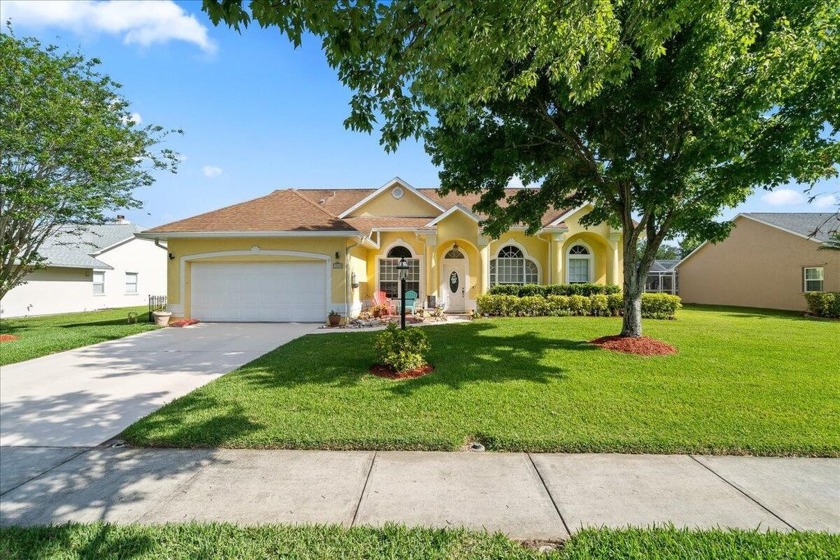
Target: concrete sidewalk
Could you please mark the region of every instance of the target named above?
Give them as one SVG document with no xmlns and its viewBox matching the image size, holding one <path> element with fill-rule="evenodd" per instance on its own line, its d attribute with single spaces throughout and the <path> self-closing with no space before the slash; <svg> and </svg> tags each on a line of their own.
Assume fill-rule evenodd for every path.
<svg viewBox="0 0 840 560">
<path fill-rule="evenodd" d="M 503 532 L 515 539 L 558 540 L 584 526 L 641 526 L 666 523 L 695 528 L 726 527 L 782 531 L 807 529 L 840 532 L 840 460 L 799 458 L 700 457 L 673 455 L 369 452 L 254 450 L 164 450 L 101 448 L 93 449 L 0 447 L 0 523 L 24 525 L 101 520 L 123 523 L 152 523 L 197 521 L 226 521 L 246 524 L 267 523 L 320 523 L 380 526 L 387 522 L 440 527 L 465 527 Z"/>
</svg>

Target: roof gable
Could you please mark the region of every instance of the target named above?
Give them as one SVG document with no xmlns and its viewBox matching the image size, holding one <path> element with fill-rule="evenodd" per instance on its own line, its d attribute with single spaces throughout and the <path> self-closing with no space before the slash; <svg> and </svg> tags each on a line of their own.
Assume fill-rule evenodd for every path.
<svg viewBox="0 0 840 560">
<path fill-rule="evenodd" d="M 435 216 L 445 211 L 444 207 L 398 177 L 395 178 L 363 198 L 342 212 L 338 216 L 342 218 L 369 214 L 375 216 L 410 217 Z M 366 208 L 373 211 L 365 212 Z"/>
<path fill-rule="evenodd" d="M 821 243 L 827 240 L 833 232 L 840 231 L 840 215 L 828 213 L 740 213 L 732 219 L 733 224 L 740 219 L 748 219 L 779 230 L 817 243 Z M 705 248 L 711 242 L 705 241 L 674 266 L 678 268 L 684 263 Z"/>
</svg>

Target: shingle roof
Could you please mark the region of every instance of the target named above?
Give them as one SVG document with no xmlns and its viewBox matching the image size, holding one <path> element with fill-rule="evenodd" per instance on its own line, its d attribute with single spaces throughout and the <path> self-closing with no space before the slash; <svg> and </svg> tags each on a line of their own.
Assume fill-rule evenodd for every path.
<svg viewBox="0 0 840 560">
<path fill-rule="evenodd" d="M 94 257 L 104 250 L 132 238 L 143 229 L 133 224 L 105 224 L 95 225 L 64 226 L 54 235 L 46 239 L 38 251 L 39 255 L 46 259 L 45 264 L 49 266 L 60 267 L 99 269 L 111 269 L 112 267 Z"/>
<path fill-rule="evenodd" d="M 296 189 L 299 193 L 305 196 L 326 210 L 337 215 L 353 206 L 377 190 L 372 188 L 364 189 L 353 188 L 355 189 Z M 472 193 L 464 195 L 459 195 L 451 192 L 442 196 L 437 188 L 418 188 L 417 191 L 448 210 L 454 205 L 459 204 L 472 211 L 473 206 L 480 200 L 480 194 Z M 545 213 L 541 223 L 545 226 L 567 211 L 567 209 L 551 209 Z M 498 202 L 501 207 L 507 206 L 506 198 L 514 195 L 521 189 L 511 188 L 505 190 L 505 197 Z M 432 211 L 428 217 L 430 220 L 437 217 L 438 213 Z M 487 217 L 479 213 L 480 218 Z"/>
<path fill-rule="evenodd" d="M 150 229 L 144 233 L 228 232 L 311 231 L 358 231 L 366 233 L 377 227 L 392 228 L 420 229 L 441 213 L 431 207 L 427 217 L 374 217 L 364 216 L 342 219 L 337 216 L 378 190 L 370 189 L 289 189 L 277 190 L 265 196 Z M 446 209 L 458 204 L 470 209 L 481 197 L 477 194 L 461 196 L 454 194 L 440 195 L 437 189 L 425 188 L 416 190 Z M 543 224 L 547 225 L 565 211 L 552 209 L 543 216 Z M 506 196 L 514 195 L 519 189 L 506 189 Z M 507 201 L 503 200 L 499 203 L 504 207 Z"/>
<path fill-rule="evenodd" d="M 830 235 L 840 230 L 840 215 L 833 213 L 743 213 L 742 215 L 773 226 L 814 239 L 821 242 L 829 239 Z"/>
<path fill-rule="evenodd" d="M 296 190 L 276 190 L 266 196 L 244 202 L 150 229 L 144 233 L 191 232 L 241 232 L 294 231 L 298 232 L 317 231 L 356 231 L 353 227 Z"/>
</svg>

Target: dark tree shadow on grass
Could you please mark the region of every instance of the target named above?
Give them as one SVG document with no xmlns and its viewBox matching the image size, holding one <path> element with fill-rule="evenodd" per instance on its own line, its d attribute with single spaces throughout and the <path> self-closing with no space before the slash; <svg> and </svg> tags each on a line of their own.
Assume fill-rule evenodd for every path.
<svg viewBox="0 0 840 560">
<path fill-rule="evenodd" d="M 429 327 L 425 331 L 432 345 L 427 360 L 437 368 L 434 373 L 416 379 L 393 382 L 388 388 L 395 393 L 404 395 L 431 385 L 447 385 L 455 390 L 469 383 L 502 383 L 514 380 L 544 383 L 565 377 L 566 373 L 563 368 L 544 364 L 545 360 L 551 353 L 559 351 L 574 351 L 587 352 L 599 350 L 584 341 L 547 337 L 537 332 L 529 332 L 512 335 L 493 335 L 498 326 L 490 322 L 475 322 L 467 324 Z M 356 386 L 368 377 L 368 370 L 375 359 L 374 344 L 376 333 L 348 333 L 332 335 L 314 335 L 302 338 L 261 357 L 233 374 L 243 379 L 253 386 L 263 388 L 289 388 L 314 384 L 339 388 Z"/>
</svg>

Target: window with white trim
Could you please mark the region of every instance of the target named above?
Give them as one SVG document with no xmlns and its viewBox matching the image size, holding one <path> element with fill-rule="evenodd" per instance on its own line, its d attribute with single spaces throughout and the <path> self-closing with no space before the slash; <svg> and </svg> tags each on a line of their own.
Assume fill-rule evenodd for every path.
<svg viewBox="0 0 840 560">
<path fill-rule="evenodd" d="M 535 284 L 539 282 L 539 274 L 537 264 L 531 259 L 526 257 L 522 250 L 512 245 L 508 245 L 501 248 L 496 257 L 490 261 L 490 285 L 507 284 Z"/>
<path fill-rule="evenodd" d="M 804 292 L 822 292 L 824 284 L 824 267 L 805 267 L 803 271 L 804 285 Z"/>
<path fill-rule="evenodd" d="M 399 270 L 396 268 L 400 260 L 404 257 L 409 266 L 406 279 L 406 291 L 413 291 L 418 294 L 420 290 L 420 263 L 419 259 L 413 257 L 411 252 L 407 247 L 401 246 L 395 246 L 388 251 L 386 258 L 379 259 L 379 291 L 385 291 L 387 298 L 396 298 L 400 297 L 399 289 L 400 283 Z"/>
<path fill-rule="evenodd" d="M 588 247 L 580 244 L 576 244 L 571 247 L 568 252 L 567 263 L 567 277 L 568 283 L 587 283 L 591 281 L 591 273 L 592 256 Z"/>
<path fill-rule="evenodd" d="M 125 275 L 125 293 L 128 295 L 138 294 L 138 273 L 126 272 Z"/>
<path fill-rule="evenodd" d="M 105 292 L 105 271 L 93 271 L 92 275 L 93 283 L 93 295 L 103 295 Z"/>
</svg>

